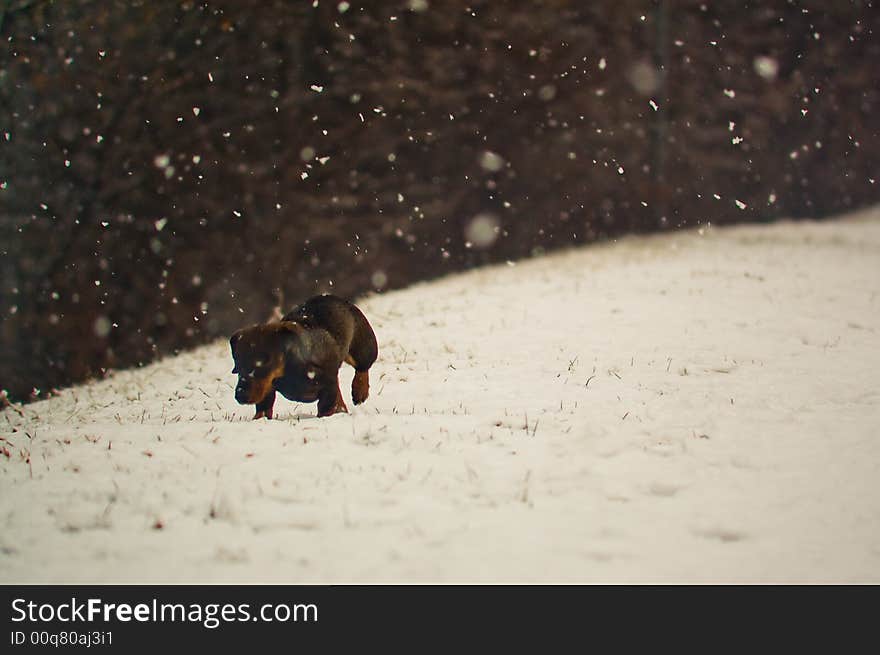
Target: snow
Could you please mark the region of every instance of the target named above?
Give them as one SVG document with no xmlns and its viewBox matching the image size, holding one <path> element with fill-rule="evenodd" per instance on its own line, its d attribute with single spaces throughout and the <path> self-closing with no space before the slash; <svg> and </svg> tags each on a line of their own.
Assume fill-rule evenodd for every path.
<svg viewBox="0 0 880 655">
<path fill-rule="evenodd" d="M 67 390 L 54 399 L 6 409 L 0 419 L 3 527 L 0 537 L 0 582 L 554 582 L 880 582 L 880 347 L 880 209 L 827 223 L 789 222 L 638 237 L 475 271 L 361 301 L 381 341 L 369 400 L 348 414 L 317 420 L 314 406 L 278 401 L 277 420 L 252 422 L 253 408 L 234 404 L 230 354 L 225 341 L 99 382 Z M 353 372 L 345 365 L 342 380 L 346 394 Z"/>
</svg>

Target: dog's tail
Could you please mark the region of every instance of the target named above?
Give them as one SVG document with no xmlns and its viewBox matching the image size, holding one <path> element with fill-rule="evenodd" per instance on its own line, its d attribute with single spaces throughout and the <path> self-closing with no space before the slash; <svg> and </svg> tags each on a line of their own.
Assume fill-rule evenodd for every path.
<svg viewBox="0 0 880 655">
<path fill-rule="evenodd" d="M 273 307 L 271 315 L 268 320 L 268 322 L 272 322 L 281 321 L 284 315 L 283 306 L 284 308 L 284 292 L 282 288 L 277 287 L 272 290 L 272 296 L 275 303 Z"/>
</svg>

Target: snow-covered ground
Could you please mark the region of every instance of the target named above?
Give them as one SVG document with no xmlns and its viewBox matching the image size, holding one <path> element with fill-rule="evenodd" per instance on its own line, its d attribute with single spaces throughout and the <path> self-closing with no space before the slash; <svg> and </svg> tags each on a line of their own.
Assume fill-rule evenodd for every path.
<svg viewBox="0 0 880 655">
<path fill-rule="evenodd" d="M 880 582 L 880 209 L 832 222 L 735 227 L 635 238 L 464 274 L 361 301 L 379 336 L 381 356 L 372 371 L 372 397 L 350 414 L 317 420 L 314 406 L 278 401 L 277 420 L 251 422 L 252 409 L 233 402 L 231 360 L 226 341 L 97 383 L 73 388 L 50 400 L 5 410 L 0 420 L 0 512 L 0 582 Z M 348 390 L 352 369 L 343 366 L 343 390 Z"/>
</svg>

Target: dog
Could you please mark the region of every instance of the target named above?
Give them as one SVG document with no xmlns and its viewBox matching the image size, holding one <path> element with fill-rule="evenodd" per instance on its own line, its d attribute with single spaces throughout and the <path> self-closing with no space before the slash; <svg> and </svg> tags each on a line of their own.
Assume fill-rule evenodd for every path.
<svg viewBox="0 0 880 655">
<path fill-rule="evenodd" d="M 239 404 L 256 404 L 255 419 L 272 418 L 276 392 L 290 400 L 309 403 L 317 400 L 319 418 L 348 411 L 339 388 L 338 373 L 343 361 L 354 367 L 355 373 L 351 388 L 354 405 L 362 404 L 369 396 L 369 370 L 378 357 L 378 345 L 373 329 L 362 312 L 351 302 L 333 295 L 314 296 L 283 316 L 281 320 L 243 328 L 231 335 L 230 344 L 234 366 L 232 373 L 239 375 L 234 397 Z"/>
</svg>

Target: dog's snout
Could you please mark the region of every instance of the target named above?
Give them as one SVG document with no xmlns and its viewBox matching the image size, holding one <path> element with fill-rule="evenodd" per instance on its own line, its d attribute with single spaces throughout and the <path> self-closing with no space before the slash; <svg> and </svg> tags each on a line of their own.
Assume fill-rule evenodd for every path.
<svg viewBox="0 0 880 655">
<path fill-rule="evenodd" d="M 247 401 L 250 388 L 250 385 L 248 381 L 240 378 L 234 393 L 236 401 L 244 405 Z"/>
</svg>

